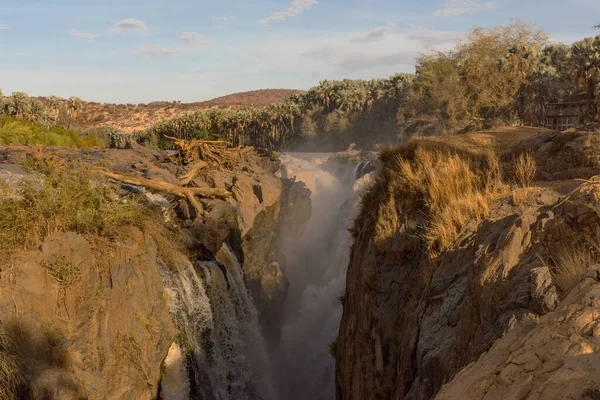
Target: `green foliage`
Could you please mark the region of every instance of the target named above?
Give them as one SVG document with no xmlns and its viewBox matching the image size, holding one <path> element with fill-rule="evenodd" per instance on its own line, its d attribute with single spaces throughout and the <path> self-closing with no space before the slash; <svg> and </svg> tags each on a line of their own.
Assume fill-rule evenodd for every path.
<svg viewBox="0 0 600 400">
<path fill-rule="evenodd" d="M 591 103 L 595 101 L 600 94 L 600 34 L 594 38 L 587 38 L 572 45 L 567 64 L 571 74 L 574 84 L 583 89 Z"/>
<path fill-rule="evenodd" d="M 509 25 L 490 28 L 475 28 L 468 34 L 466 39 L 450 51 L 433 53 L 420 56 L 417 61 L 417 74 L 412 90 L 409 94 L 405 103 L 401 105 L 398 115 L 399 124 L 410 133 L 423 135 L 454 133 L 458 131 L 492 126 L 498 124 L 511 124 L 519 121 L 519 116 L 524 116 L 524 98 L 520 95 L 532 85 L 532 74 L 539 69 L 541 54 L 547 39 L 545 34 L 532 26 L 516 21 Z"/>
<path fill-rule="evenodd" d="M 50 146 L 79 147 L 104 147 L 104 142 L 97 135 L 93 134 L 81 138 L 76 131 L 58 126 L 55 126 L 45 129 L 39 124 L 16 118 L 4 116 L 0 118 L 0 144 L 9 145 L 29 145 L 40 144 Z"/>
<path fill-rule="evenodd" d="M 474 27 L 464 40 L 448 51 L 427 53 L 418 57 L 415 74 L 397 74 L 387 79 L 324 81 L 305 92 L 296 93 L 284 102 L 263 107 L 249 107 L 237 110 L 223 109 L 202 110 L 161 122 L 145 130 L 129 134 L 114 131 L 101 139 L 115 147 L 127 147 L 133 140 L 154 148 L 172 148 L 174 143 L 165 136 L 183 139 L 226 140 L 232 146 L 251 145 L 264 148 L 288 148 L 308 140 L 322 143 L 341 150 L 354 141 L 360 148 L 379 142 L 393 142 L 404 136 L 449 134 L 508 124 L 544 125 L 548 104 L 566 99 L 578 89 L 584 90 L 589 101 L 589 115 L 598 119 L 596 101 L 600 93 L 600 36 L 585 39 L 570 46 L 547 43 L 547 35 L 535 27 L 516 20 L 509 25 L 489 28 Z M 0 96 L 0 114 L 35 122 L 46 128 L 57 125 L 69 126 L 82 109 L 83 102 L 75 97 L 65 100 L 53 97 L 40 100 L 30 98 L 23 92 L 6 97 Z M 53 134 L 46 141 L 60 141 Z"/>
</svg>

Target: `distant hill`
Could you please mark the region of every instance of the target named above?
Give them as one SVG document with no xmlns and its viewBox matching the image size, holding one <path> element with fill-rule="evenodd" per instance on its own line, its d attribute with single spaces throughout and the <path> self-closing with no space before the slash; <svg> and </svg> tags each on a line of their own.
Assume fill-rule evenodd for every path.
<svg viewBox="0 0 600 400">
<path fill-rule="evenodd" d="M 146 128 L 162 120 L 175 117 L 193 111 L 212 108 L 231 109 L 254 106 L 263 106 L 284 101 L 299 90 L 287 89 L 265 89 L 259 90 L 237 93 L 202 102 L 189 103 L 173 102 L 154 102 L 147 104 L 111 104 L 92 102 L 84 102 L 83 108 L 73 122 L 73 127 L 82 130 L 94 127 L 113 126 L 128 132 Z"/>
</svg>

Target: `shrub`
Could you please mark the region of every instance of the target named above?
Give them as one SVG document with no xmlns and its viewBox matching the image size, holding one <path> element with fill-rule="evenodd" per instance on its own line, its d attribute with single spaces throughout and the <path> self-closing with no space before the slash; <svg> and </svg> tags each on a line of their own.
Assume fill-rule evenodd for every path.
<svg viewBox="0 0 600 400">
<path fill-rule="evenodd" d="M 515 173 L 515 177 L 518 183 L 524 187 L 529 186 L 534 179 L 536 174 L 537 168 L 536 163 L 534 158 L 530 152 L 526 152 L 518 156 L 520 157 L 516 160 Z"/>
<path fill-rule="evenodd" d="M 46 268 L 49 275 L 57 281 L 58 281 L 62 289 L 66 289 L 70 287 L 81 280 L 81 271 L 79 266 L 74 265 L 63 256 L 55 256 L 51 262 L 43 262 L 42 267 Z"/>
<path fill-rule="evenodd" d="M 57 158 L 45 157 L 30 157 L 24 165 L 27 169 L 36 171 L 40 174 L 38 178 L 28 178 L 12 190 L 11 196 L 6 196 L 5 191 L 0 194 L 0 251 L 9 252 L 33 248 L 39 245 L 44 238 L 57 232 L 75 232 L 97 242 L 107 245 L 116 241 L 128 240 L 131 236 L 131 227 L 137 227 L 155 240 L 160 256 L 173 268 L 179 259 L 178 255 L 183 252 L 184 240 L 178 232 L 168 230 L 157 216 L 162 214 L 149 205 L 143 204 L 139 198 L 113 186 L 102 183 L 102 178 L 94 180 L 93 170 L 80 163 L 67 163 Z M 58 262 L 46 265 L 50 274 L 63 284 L 72 284 L 77 267 L 64 265 Z"/>
<path fill-rule="evenodd" d="M 337 338 L 330 342 L 329 345 L 329 354 L 333 357 L 335 358 L 337 353 Z"/>
<path fill-rule="evenodd" d="M 90 135 L 84 138 L 80 137 L 76 131 L 57 126 L 52 127 L 44 130 L 39 124 L 9 117 L 0 117 L 0 144 L 9 145 L 29 145 L 40 144 L 48 146 L 79 147 L 103 147 L 105 143 L 96 135 Z"/>
<path fill-rule="evenodd" d="M 0 398 L 8 400 L 17 400 L 23 398 L 24 390 L 24 378 L 22 373 L 19 368 L 18 361 L 13 348 L 14 346 L 13 342 L 8 334 L 4 332 L 0 332 Z"/>
<path fill-rule="evenodd" d="M 109 186 L 96 184 L 91 181 L 91 172 L 78 164 L 64 164 L 54 161 L 30 161 L 25 165 L 31 169 L 36 169 L 43 174 L 43 178 L 24 181 L 17 190 L 17 196 L 0 200 L 0 249 L 28 248 L 35 245 L 51 234 L 67 231 L 110 238 L 115 238 L 121 234 L 125 225 L 141 225 L 142 210 L 135 200 Z M 57 163 L 53 167 L 52 162 Z"/>
</svg>

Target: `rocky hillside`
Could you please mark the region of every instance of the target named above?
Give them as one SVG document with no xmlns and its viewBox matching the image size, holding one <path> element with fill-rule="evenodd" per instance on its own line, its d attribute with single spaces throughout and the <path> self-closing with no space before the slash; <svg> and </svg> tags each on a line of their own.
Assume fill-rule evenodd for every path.
<svg viewBox="0 0 600 400">
<path fill-rule="evenodd" d="M 298 91 L 290 89 L 265 89 L 233 94 L 202 102 L 189 103 L 173 102 L 154 102 L 147 104 L 110 104 L 91 102 L 83 102 L 81 110 L 73 120 L 72 126 L 80 130 L 102 127 L 116 127 L 126 132 L 131 132 L 144 129 L 161 121 L 183 115 L 189 112 L 214 108 L 233 109 L 254 106 L 266 106 L 270 104 L 279 103 L 284 101 Z"/>
<path fill-rule="evenodd" d="M 0 397 L 4 399 L 31 398 L 156 399 L 162 384 L 164 395 L 170 390 L 180 395 L 200 396 L 202 390 L 262 393 L 254 381 L 245 376 L 255 356 L 239 354 L 228 360 L 223 352 L 250 335 L 248 329 L 262 330 L 268 338 L 278 336 L 288 284 L 276 255 L 275 238 L 280 223 L 305 222 L 294 213 L 294 204 L 310 203 L 310 194 L 301 183 L 283 181 L 273 173 L 279 168 L 278 161 L 269 154 L 258 154 L 250 148 L 221 153 L 227 159 L 197 160 L 191 153 L 157 152 L 134 145 L 134 149 L 85 151 L 61 148 L 0 146 L 0 309 L 3 316 L 0 326 Z M 177 284 L 183 282 L 182 295 L 190 295 L 193 302 L 201 299 L 189 290 L 201 290 L 206 299 L 206 311 L 182 307 Z M 205 387 L 193 386 L 212 373 L 222 373 L 223 383 L 208 380 Z M 205 358 L 194 361 L 199 346 L 204 346 Z M 233 316 L 222 313 L 224 304 L 231 304 Z M 235 331 L 246 329 L 243 336 L 231 338 Z M 190 375 L 196 371 L 199 381 L 181 376 Z M 246 348 L 261 349 L 261 345 L 255 342 Z M 194 344 L 195 333 L 202 337 L 201 343 Z M 228 332 L 214 331 L 223 326 Z M 172 377 L 174 367 L 179 378 Z"/>
<path fill-rule="evenodd" d="M 600 143 L 596 132 L 557 132 L 509 128 L 494 131 L 411 142 L 408 146 L 387 150 L 380 155 L 385 168 L 363 201 L 362 211 L 356 222 L 339 337 L 335 344 L 337 399 L 497 399 L 598 398 L 599 344 L 596 333 L 598 306 L 594 293 L 598 289 L 596 269 L 589 269 L 600 261 L 600 209 L 599 205 Z"/>
</svg>

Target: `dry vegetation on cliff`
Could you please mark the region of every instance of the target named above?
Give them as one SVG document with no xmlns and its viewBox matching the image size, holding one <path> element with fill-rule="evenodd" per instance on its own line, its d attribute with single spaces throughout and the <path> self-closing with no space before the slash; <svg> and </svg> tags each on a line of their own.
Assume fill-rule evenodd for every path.
<svg viewBox="0 0 600 400">
<path fill-rule="evenodd" d="M 479 133 L 445 139 L 418 139 L 410 141 L 408 145 L 384 150 L 380 157 L 384 165 L 384 170 L 374 186 L 363 198 L 362 214 L 356 221 L 363 221 L 367 212 L 375 222 L 374 235 L 379 242 L 385 242 L 404 224 L 414 224 L 431 255 L 436 255 L 452 246 L 464 225 L 469 221 L 478 222 L 489 214 L 488 203 L 510 192 L 510 184 L 515 184 L 514 179 L 504 182 L 502 177 L 507 177 L 507 163 L 502 163 L 499 158 L 504 155 L 496 140 L 500 133 L 488 132 L 479 137 Z M 520 171 L 527 175 L 529 184 L 535 171 L 530 160 L 526 170 Z M 479 141 L 475 151 L 471 151 L 470 140 Z M 530 130 L 526 129 L 519 132 L 505 134 L 517 137 Z"/>
<path fill-rule="evenodd" d="M 103 179 L 89 166 L 77 161 L 66 162 L 59 158 L 41 153 L 29 155 L 23 166 L 35 174 L 23 180 L 17 187 L 4 184 L 0 188 L 0 250 L 6 254 L 17 252 L 37 247 L 45 238 L 57 233 L 66 232 L 75 232 L 93 240 L 104 252 L 109 251 L 110 243 L 131 240 L 132 228 L 138 228 L 152 237 L 158 246 L 160 255 L 168 262 L 182 251 L 182 238 L 157 221 L 150 206 L 142 203 L 140 199 L 106 183 L 98 183 Z"/>
</svg>

